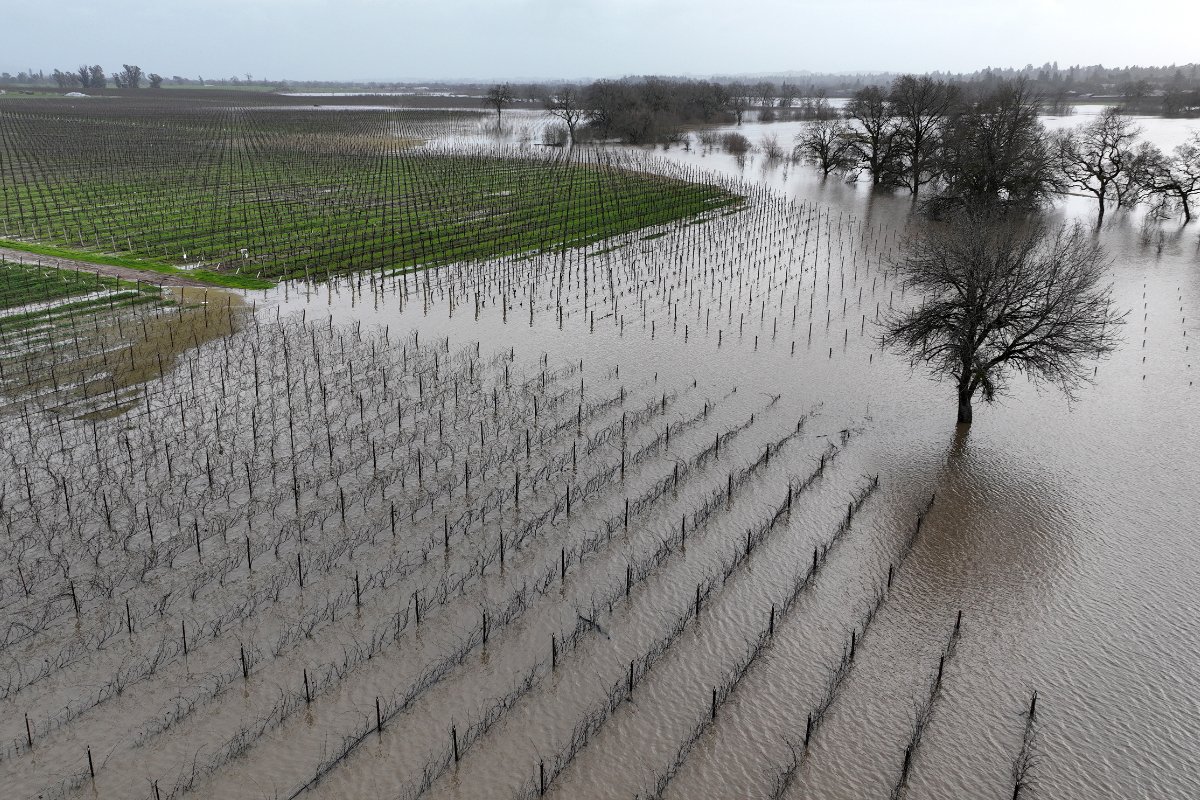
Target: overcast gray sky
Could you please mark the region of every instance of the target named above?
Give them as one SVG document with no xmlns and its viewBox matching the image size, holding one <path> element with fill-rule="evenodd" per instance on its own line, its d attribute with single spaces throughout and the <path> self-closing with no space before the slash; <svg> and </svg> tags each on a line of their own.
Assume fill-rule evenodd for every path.
<svg viewBox="0 0 1200 800">
<path fill-rule="evenodd" d="M 1160 0 L 1154 3 L 1101 0 L 579 0 L 161 0 L 56 0 L 46 3 L 5 1 L 0 21 L 6 32 L 0 52 L 0 69 L 11 72 L 98 63 L 110 70 L 126 62 L 166 75 L 221 77 L 251 73 L 259 77 L 302 79 L 575 78 L 643 74 L 705 74 L 810 71 L 970 71 L 986 66 L 1020 66 L 1047 62 L 1118 65 L 1183 63 L 1200 60 L 1200 0 Z"/>
</svg>

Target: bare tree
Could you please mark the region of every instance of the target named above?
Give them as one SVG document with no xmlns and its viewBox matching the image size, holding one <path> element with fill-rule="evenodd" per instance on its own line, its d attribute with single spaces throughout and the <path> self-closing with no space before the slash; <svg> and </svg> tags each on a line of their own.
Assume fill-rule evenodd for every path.
<svg viewBox="0 0 1200 800">
<path fill-rule="evenodd" d="M 628 87 L 612 80 L 598 80 L 584 89 L 584 103 L 588 108 L 587 120 L 590 126 L 599 132 L 601 137 L 606 139 L 612 134 L 614 125 L 620 113 L 620 109 L 627 106 L 624 100 Z"/>
<path fill-rule="evenodd" d="M 580 92 L 576 87 L 564 86 L 548 97 L 545 103 L 545 108 L 550 114 L 563 122 L 567 127 L 570 144 L 574 145 L 576 136 L 576 128 L 586 115 L 586 111 L 583 107 Z"/>
<path fill-rule="evenodd" d="M 919 306 L 894 314 L 886 321 L 881 343 L 909 356 L 912 365 L 927 364 L 935 376 L 952 378 L 956 383 L 959 424 L 971 424 L 973 400 L 978 394 L 989 403 L 1004 391 L 1012 373 L 1023 374 L 1034 382 L 1057 386 L 1069 397 L 1090 378 L 1084 360 L 1109 355 L 1118 345 L 1117 328 L 1124 318 L 1114 311 L 1110 287 L 1101 283 L 1109 261 L 1102 248 L 1079 223 L 1055 229 L 1043 220 L 1018 219 L 1010 215 L 989 223 L 987 213 L 960 214 L 943 223 L 933 223 L 916 235 L 894 266 L 904 284 L 924 296 Z"/>
<path fill-rule="evenodd" d="M 1161 151 L 1150 142 L 1141 142 L 1135 147 L 1131 148 L 1124 154 L 1121 173 L 1113 180 L 1113 196 L 1118 207 L 1132 207 L 1153 196 L 1153 177 L 1163 164 L 1165 159 Z"/>
<path fill-rule="evenodd" d="M 88 88 L 91 84 L 92 71 L 87 65 L 82 65 L 77 68 L 76 72 L 79 81 L 79 85 L 83 88 Z"/>
<path fill-rule="evenodd" d="M 786 81 L 779 85 L 777 106 L 780 108 L 790 108 L 794 103 L 800 92 L 799 87 Z"/>
<path fill-rule="evenodd" d="M 853 132 L 846 123 L 840 120 L 819 119 L 806 126 L 805 130 L 796 136 L 793 154 L 795 158 L 815 165 L 822 171 L 823 177 L 827 178 L 831 173 L 847 171 L 853 167 L 855 160 L 853 153 Z"/>
<path fill-rule="evenodd" d="M 744 116 L 749 109 L 752 89 L 744 84 L 738 83 L 733 83 L 728 85 L 728 106 L 729 110 L 735 117 L 737 126 L 742 125 Z"/>
<path fill-rule="evenodd" d="M 1147 158 L 1147 166 L 1142 177 L 1146 190 L 1155 200 L 1155 209 L 1164 212 L 1177 210 L 1183 215 L 1185 225 L 1192 220 L 1191 200 L 1200 196 L 1200 133 L 1194 132 L 1188 141 L 1176 147 L 1170 157 L 1165 156 L 1151 145 L 1147 145 L 1155 154 Z"/>
<path fill-rule="evenodd" d="M 942 189 L 927 207 L 936 215 L 981 205 L 996 206 L 1009 210 L 1028 211 L 1041 206 L 1049 196 L 1060 188 L 1052 146 L 1047 132 L 1038 117 L 1041 98 L 1024 81 L 1002 82 L 991 91 L 969 100 L 952 116 L 945 135 L 941 155 Z"/>
<path fill-rule="evenodd" d="M 874 186 L 878 187 L 891 186 L 895 181 L 896 152 L 893 146 L 898 130 L 894 113 L 884 91 L 879 86 L 869 86 L 857 91 L 846 106 L 846 115 L 858 123 L 859 129 L 855 131 L 854 146 L 862 165 L 870 175 Z"/>
<path fill-rule="evenodd" d="M 514 100 L 514 94 L 509 84 L 505 83 L 506 84 L 494 85 L 488 89 L 484 96 L 484 104 L 490 106 L 496 110 L 498 128 L 501 123 L 501 116 L 503 108 Z"/>
<path fill-rule="evenodd" d="M 1119 179 L 1128 168 L 1132 155 L 1132 146 L 1140 131 L 1118 108 L 1108 108 L 1093 121 L 1059 134 L 1056 139 L 1059 168 L 1070 185 L 1096 197 L 1098 205 L 1097 225 L 1103 224 L 1107 200 L 1115 197 Z"/>
<path fill-rule="evenodd" d="M 777 93 L 775 85 L 768 81 L 760 81 L 754 84 L 751 91 L 754 99 L 761 108 L 768 108 L 774 106 L 775 98 Z"/>
<path fill-rule="evenodd" d="M 899 132 L 895 145 L 900 181 L 914 195 L 918 194 L 921 186 L 933 180 L 937 174 L 937 159 L 944 127 L 957 96 L 957 90 L 943 81 L 935 81 L 927 76 L 919 77 L 904 74 L 892 83 L 889 98 L 892 110 L 899 120 Z"/>
</svg>

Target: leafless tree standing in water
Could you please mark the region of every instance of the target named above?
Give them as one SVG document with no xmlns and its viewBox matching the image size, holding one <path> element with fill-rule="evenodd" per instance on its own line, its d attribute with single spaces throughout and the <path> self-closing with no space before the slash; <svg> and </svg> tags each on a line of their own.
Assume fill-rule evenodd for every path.
<svg viewBox="0 0 1200 800">
<path fill-rule="evenodd" d="M 1022 373 L 1035 382 L 1059 387 L 1070 398 L 1090 377 L 1083 362 L 1110 354 L 1118 344 L 1117 328 L 1124 318 L 1114 310 L 1110 287 L 1101 283 L 1109 261 L 1102 247 L 1078 224 L 1055 228 L 1043 220 L 1011 217 L 989 222 L 983 212 L 957 214 L 947 222 L 932 224 L 916 235 L 894 266 L 899 280 L 925 297 L 914 309 L 894 313 L 885 323 L 882 344 L 909 356 L 912 364 L 926 363 L 934 374 L 956 381 L 959 424 L 971 424 L 973 400 L 979 395 L 990 403 L 1003 392 L 1012 373 Z"/>
<path fill-rule="evenodd" d="M 742 126 L 745 113 L 749 110 L 750 104 L 750 99 L 748 95 L 752 90 L 743 84 L 739 83 L 733 83 L 728 86 L 728 105 L 729 111 L 735 116 L 737 126 Z"/>
<path fill-rule="evenodd" d="M 497 126 L 500 127 L 503 108 L 514 100 L 514 93 L 508 83 L 491 86 L 485 94 L 484 99 L 485 104 L 495 109 L 497 116 Z"/>
<path fill-rule="evenodd" d="M 945 124 L 957 99 L 958 89 L 942 81 L 936 81 L 927 76 L 919 77 L 905 75 L 896 79 L 891 86 L 890 99 L 892 110 L 899 119 L 900 130 L 896 145 L 900 181 L 915 197 L 919 193 L 921 186 L 934 180 L 938 174 L 937 159 Z"/>
<path fill-rule="evenodd" d="M 1118 108 L 1109 108 L 1093 121 L 1057 135 L 1056 142 L 1059 167 L 1070 185 L 1096 197 L 1098 204 L 1097 225 L 1103 225 L 1107 200 L 1115 196 L 1122 175 L 1127 172 L 1133 159 L 1132 146 L 1140 131 Z"/>
<path fill-rule="evenodd" d="M 1193 218 L 1192 203 L 1200 194 L 1200 133 L 1194 132 L 1188 141 L 1176 147 L 1171 157 L 1165 156 L 1152 145 L 1146 145 L 1150 151 L 1143 159 L 1145 167 L 1140 177 L 1146 192 L 1151 199 L 1154 212 L 1163 217 L 1178 210 L 1183 216 L 1184 225 L 1189 223 Z"/>
<path fill-rule="evenodd" d="M 828 178 L 831 173 L 851 170 L 855 162 L 853 155 L 853 132 L 845 122 L 835 119 L 818 119 L 805 127 L 804 131 L 796 136 L 793 157 L 814 165 L 820 169 L 824 178 Z"/>
<path fill-rule="evenodd" d="M 545 105 L 547 111 L 565 124 L 568 130 L 570 144 L 574 145 L 576 137 L 576 128 L 584 118 L 586 113 L 582 105 L 579 90 L 570 86 L 564 86 L 547 98 Z"/>
<path fill-rule="evenodd" d="M 1036 210 L 1062 187 L 1049 134 L 1039 119 L 1040 98 L 1025 81 L 1001 82 L 987 93 L 969 99 L 953 114 L 946 127 L 940 162 L 941 177 L 939 192 L 926 203 L 926 209 L 937 217 L 981 206 L 1004 212 L 1024 213 Z"/>
<path fill-rule="evenodd" d="M 897 182 L 896 168 L 898 124 L 887 95 L 879 86 L 869 86 L 857 91 L 846 106 L 846 115 L 858 124 L 853 141 L 861 166 L 870 175 L 873 187 L 880 188 L 894 186 Z"/>
</svg>

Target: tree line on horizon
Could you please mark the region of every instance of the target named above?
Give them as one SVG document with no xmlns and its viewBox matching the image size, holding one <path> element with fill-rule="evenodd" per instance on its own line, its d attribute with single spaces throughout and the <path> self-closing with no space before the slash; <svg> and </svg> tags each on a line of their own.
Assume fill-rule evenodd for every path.
<svg viewBox="0 0 1200 800">
<path fill-rule="evenodd" d="M 876 189 L 906 190 L 916 198 L 926 185 L 935 190 L 926 207 L 936 215 L 951 207 L 978 201 L 1031 211 L 1056 194 L 1075 192 L 1096 199 L 1098 226 L 1110 205 L 1128 208 L 1147 202 L 1154 217 L 1163 218 L 1179 214 L 1190 223 L 1194 198 L 1200 194 L 1200 132 L 1167 154 L 1153 143 L 1139 140 L 1140 129 L 1120 106 L 1110 106 L 1089 122 L 1067 129 L 1050 132 L 1039 119 L 1045 99 L 1024 80 L 1004 82 L 989 90 L 973 90 L 927 77 L 899 76 L 890 87 L 871 86 L 858 90 L 846 105 L 843 117 L 819 119 L 798 136 L 794 156 L 818 167 L 826 177 L 835 173 L 854 179 L 865 174 Z"/>
<path fill-rule="evenodd" d="M 1021 68 L 988 67 L 972 72 L 933 71 L 924 74 L 932 79 L 985 91 L 996 88 L 1002 84 L 1020 80 L 1042 95 L 1048 107 L 1067 109 L 1073 101 L 1090 101 L 1121 105 L 1131 111 L 1168 116 L 1193 116 L 1200 113 L 1200 62 L 1181 65 L 1107 67 L 1103 65 L 1075 65 L 1060 67 L 1057 61 L 1037 66 L 1029 64 Z M 905 73 L 885 72 L 766 76 L 757 76 L 757 81 L 747 84 L 744 77 L 715 78 L 725 84 L 740 84 L 758 87 L 779 84 L 778 98 L 786 98 L 786 86 L 800 84 L 803 94 L 811 96 L 820 91 L 832 96 L 848 97 L 858 90 L 871 85 L 889 85 Z"/>
<path fill-rule="evenodd" d="M 51 76 L 58 89 L 106 89 L 110 79 L 116 89 L 140 89 L 144 80 L 150 88 L 160 89 L 165 78 L 157 73 L 146 74 L 139 65 L 123 64 L 121 70 L 114 70 L 111 75 L 107 75 L 103 67 L 98 65 L 81 65 L 73 70 L 63 71 L 55 68 Z"/>
<path fill-rule="evenodd" d="M 781 107 L 790 110 L 789 118 L 813 121 L 797 138 L 792 157 L 816 166 L 825 177 L 836 175 L 853 181 L 865 176 L 876 189 L 929 195 L 925 205 L 934 216 L 979 203 L 1014 210 L 1033 210 L 1058 193 L 1076 192 L 1096 199 L 1098 225 L 1103 223 L 1107 208 L 1147 204 L 1159 219 L 1178 214 L 1189 223 L 1200 188 L 1200 133 L 1167 154 L 1151 142 L 1139 141 L 1140 130 L 1121 106 L 1111 106 L 1087 124 L 1056 132 L 1047 131 L 1040 118 L 1047 110 L 1047 98 L 1025 79 L 967 86 L 925 76 L 901 75 L 888 86 L 872 85 L 858 89 L 843 107 L 835 107 L 821 93 Z M 779 119 L 779 107 L 762 87 L 738 90 L 712 81 L 650 79 L 595 82 L 583 87 L 565 85 L 542 96 L 543 107 L 566 126 L 564 143 L 592 140 L 644 144 L 685 140 L 684 129 L 696 125 L 740 123 L 747 112 L 754 109 L 760 122 Z M 483 101 L 496 111 L 499 124 L 504 108 L 518 99 L 518 92 L 505 83 L 488 88 Z M 769 136 L 762 149 L 771 160 L 787 153 Z M 726 137 L 744 153 L 751 145 L 745 138 L 732 133 Z"/>
<path fill-rule="evenodd" d="M 123 64 L 120 69 L 107 73 L 101 65 L 84 65 L 68 70 L 54 69 L 51 73 L 24 71 L 15 76 L 5 72 L 0 74 L 0 84 L 8 84 L 53 86 L 61 90 L 90 89 L 100 90 L 108 88 L 110 81 L 116 89 L 138 89 L 144 86 L 157 89 L 166 84 L 180 86 L 195 86 L 228 85 L 237 86 L 254 83 L 253 75 L 248 73 L 243 78 L 235 76 L 225 79 L 206 79 L 202 76 L 193 79 L 178 75 L 167 77 L 154 72 L 146 73 L 139 65 Z M 275 84 L 275 91 L 285 91 L 290 88 L 285 82 Z"/>
<path fill-rule="evenodd" d="M 1063 109 L 1080 100 L 1120 104 L 1128 110 L 1170 116 L 1200 116 L 1200 63 L 1151 66 L 1059 65 L 1057 61 L 1017 68 L 988 67 L 972 72 L 932 71 L 925 74 L 934 79 L 967 86 L 994 88 L 1001 83 L 1021 79 L 1047 98 L 1046 102 Z M 757 107 L 787 109 L 809 97 L 847 97 L 865 86 L 890 84 L 903 73 L 889 72 L 858 72 L 826 73 L 805 71 L 772 75 L 715 75 L 708 82 L 728 87 L 732 93 L 752 99 Z M 177 86 L 260 86 L 282 91 L 302 89 L 406 92 L 424 89 L 482 95 L 491 84 L 474 81 L 361 81 L 258 79 L 249 73 L 225 78 L 186 77 L 176 74 L 162 79 L 162 84 Z M 30 69 L 16 73 L 0 72 L 0 84 L 78 88 L 71 85 L 73 70 L 48 72 Z M 516 101 L 538 101 L 547 93 L 547 86 L 564 83 L 578 87 L 588 85 L 582 81 L 508 82 Z M 619 81 L 676 80 L 668 76 L 627 76 Z"/>
</svg>

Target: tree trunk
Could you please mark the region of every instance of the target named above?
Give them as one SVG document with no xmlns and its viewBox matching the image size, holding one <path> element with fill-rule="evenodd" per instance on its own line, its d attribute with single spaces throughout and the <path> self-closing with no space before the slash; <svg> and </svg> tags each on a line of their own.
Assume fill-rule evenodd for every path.
<svg viewBox="0 0 1200 800">
<path fill-rule="evenodd" d="M 1098 195 L 1098 212 L 1097 227 L 1101 227 L 1103 223 L 1105 214 L 1105 200 L 1103 194 Z"/>
<path fill-rule="evenodd" d="M 958 403 L 958 417 L 957 421 L 959 424 L 970 425 L 972 422 L 973 413 L 972 404 L 972 398 L 970 390 L 960 389 Z"/>
<path fill-rule="evenodd" d="M 1184 218 L 1184 223 L 1187 224 L 1191 221 L 1191 213 L 1187 195 L 1182 195 L 1181 200 L 1182 210 Z"/>
</svg>

